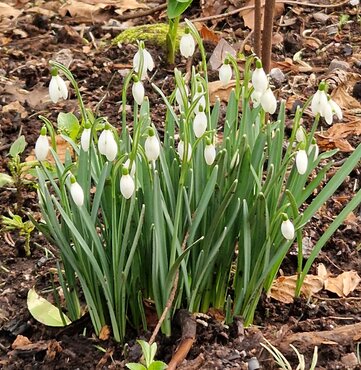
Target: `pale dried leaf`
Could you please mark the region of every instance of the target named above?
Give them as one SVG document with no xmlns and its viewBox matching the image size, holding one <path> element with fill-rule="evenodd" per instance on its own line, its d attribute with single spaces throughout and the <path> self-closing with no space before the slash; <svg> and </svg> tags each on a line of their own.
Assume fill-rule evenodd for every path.
<svg viewBox="0 0 361 370">
<path fill-rule="evenodd" d="M 218 70 L 224 61 L 225 57 L 229 54 L 234 57 L 236 56 L 236 51 L 224 38 L 220 39 L 211 56 L 209 62 L 212 69 L 213 70 Z"/>
<path fill-rule="evenodd" d="M 5 18 L 10 18 L 15 19 L 23 12 L 19 10 L 6 3 L 0 2 L 0 19 Z"/>
<path fill-rule="evenodd" d="M 218 97 L 222 102 L 228 102 L 231 91 L 235 88 L 235 80 L 231 80 L 227 85 L 223 85 L 220 81 L 214 81 L 209 83 L 208 85 L 209 91 L 210 102 L 213 106 Z"/>
<path fill-rule="evenodd" d="M 108 340 L 110 336 L 110 330 L 109 326 L 105 325 L 101 328 L 99 335 L 99 339 L 102 340 Z"/>
<path fill-rule="evenodd" d="M 21 105 L 19 101 L 14 101 L 6 105 L 2 108 L 2 112 L 8 112 L 15 111 L 19 113 L 21 118 L 25 118 L 29 115 L 28 114 L 25 108 Z"/>
<path fill-rule="evenodd" d="M 25 336 L 21 335 L 17 335 L 16 339 L 14 341 L 11 346 L 12 349 L 16 349 L 16 348 L 31 344 L 31 341 Z"/>
<path fill-rule="evenodd" d="M 327 271 L 327 270 L 324 264 L 322 263 L 320 263 L 317 267 L 317 275 L 324 281 L 328 278 L 329 274 Z"/>
<path fill-rule="evenodd" d="M 361 280 L 361 279 L 357 272 L 352 270 L 350 271 L 344 272 L 336 277 L 329 277 L 325 282 L 325 289 L 331 292 L 336 293 L 340 297 L 345 297 L 349 295 L 357 287 Z"/>
</svg>

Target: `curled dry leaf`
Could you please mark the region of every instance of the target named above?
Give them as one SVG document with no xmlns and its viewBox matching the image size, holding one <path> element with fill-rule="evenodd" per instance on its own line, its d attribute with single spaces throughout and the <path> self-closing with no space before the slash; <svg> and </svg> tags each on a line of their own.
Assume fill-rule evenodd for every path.
<svg viewBox="0 0 361 370">
<path fill-rule="evenodd" d="M 234 57 L 236 56 L 236 51 L 224 38 L 220 39 L 211 56 L 209 61 L 210 67 L 211 65 L 212 70 L 218 70 L 221 66 L 223 64 L 225 57 L 226 59 L 227 54 L 229 54 Z"/>
<path fill-rule="evenodd" d="M 223 84 L 219 81 L 215 81 L 211 82 L 208 84 L 209 90 L 210 103 L 213 105 L 218 97 L 222 102 L 228 102 L 231 91 L 235 88 L 235 80 L 231 80 L 227 85 L 221 85 Z"/>
<path fill-rule="evenodd" d="M 99 335 L 99 339 L 102 340 L 108 340 L 110 336 L 110 330 L 109 326 L 105 325 L 101 328 Z"/>
<path fill-rule="evenodd" d="M 360 276 L 358 275 L 356 271 L 346 271 L 336 277 L 330 277 L 326 279 L 325 284 L 325 289 L 331 292 L 335 293 L 340 297 L 345 297 L 349 295 L 357 287 L 361 280 Z"/>
</svg>

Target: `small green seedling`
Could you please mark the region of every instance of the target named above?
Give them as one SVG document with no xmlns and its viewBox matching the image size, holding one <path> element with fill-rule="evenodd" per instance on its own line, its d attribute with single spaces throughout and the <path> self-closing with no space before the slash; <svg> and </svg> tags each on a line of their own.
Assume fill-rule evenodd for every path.
<svg viewBox="0 0 361 370">
<path fill-rule="evenodd" d="M 126 364 L 126 367 L 131 370 L 162 370 L 167 368 L 167 366 L 164 362 L 160 361 L 154 361 L 154 359 L 157 349 L 157 344 L 155 343 L 151 344 L 151 345 L 145 341 L 141 340 L 136 341 L 138 342 L 142 349 L 145 365 L 137 363 L 130 363 Z"/>
</svg>

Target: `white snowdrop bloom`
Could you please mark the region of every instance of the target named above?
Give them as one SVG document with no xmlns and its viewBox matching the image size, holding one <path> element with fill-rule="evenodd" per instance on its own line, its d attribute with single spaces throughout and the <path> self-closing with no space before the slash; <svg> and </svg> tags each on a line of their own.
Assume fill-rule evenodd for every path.
<svg viewBox="0 0 361 370">
<path fill-rule="evenodd" d="M 256 62 L 256 69 L 253 71 L 252 76 L 252 84 L 255 90 L 259 92 L 263 93 L 268 89 L 269 85 L 268 78 L 264 70 L 263 70 L 261 62 L 258 59 Z"/>
<path fill-rule="evenodd" d="M 319 148 L 316 142 L 313 143 L 309 146 L 308 155 L 310 155 L 314 149 L 314 156 L 313 161 L 314 161 L 318 158 L 319 152 Z"/>
<path fill-rule="evenodd" d="M 40 136 L 38 138 L 35 145 L 35 154 L 36 158 L 38 161 L 42 161 L 46 160 L 50 147 L 48 138 L 46 135 L 46 129 L 44 126 L 41 130 Z"/>
<path fill-rule="evenodd" d="M 183 160 L 185 152 L 184 143 L 184 141 L 180 140 L 178 146 L 177 150 L 181 160 Z M 192 148 L 190 143 L 188 143 L 187 160 L 189 162 L 191 158 L 192 152 Z"/>
<path fill-rule="evenodd" d="M 143 103 L 145 94 L 145 91 L 143 83 L 141 81 L 137 81 L 133 83 L 132 90 L 132 94 L 134 99 L 138 105 L 141 105 Z"/>
<path fill-rule="evenodd" d="M 327 109 L 328 102 L 327 95 L 322 84 L 321 86 L 314 95 L 311 102 L 311 109 L 313 114 L 315 115 L 320 114 L 323 118 L 325 114 L 325 109 Z"/>
<path fill-rule="evenodd" d="M 296 138 L 297 142 L 302 143 L 300 142 L 304 142 L 306 141 L 306 137 L 305 132 L 302 126 L 299 126 L 296 132 Z"/>
<path fill-rule="evenodd" d="M 132 177 L 128 172 L 127 170 L 126 170 L 121 177 L 120 182 L 120 187 L 121 193 L 125 199 L 130 199 L 133 194 L 135 190 L 135 185 L 134 181 Z"/>
<path fill-rule="evenodd" d="M 293 240 L 294 238 L 295 231 L 293 223 L 288 219 L 286 220 L 284 220 L 281 225 L 281 232 L 285 239 L 289 240 Z"/>
<path fill-rule="evenodd" d="M 156 161 L 160 154 L 160 145 L 159 141 L 154 132 L 155 131 L 151 129 L 150 131 L 149 129 L 149 135 L 145 141 L 145 146 L 144 144 L 145 152 L 146 156 L 149 161 Z"/>
<path fill-rule="evenodd" d="M 182 96 L 181 89 L 178 87 L 177 86 L 175 93 L 175 98 L 181 112 L 184 112 L 184 108 L 185 108 L 184 102 Z M 185 84 L 184 89 L 185 87 L 185 92 L 186 104 L 188 104 L 188 97 L 189 91 L 187 86 Z"/>
<path fill-rule="evenodd" d="M 106 128 L 107 129 L 104 129 L 99 138 L 98 143 L 98 148 L 100 153 L 106 156 L 108 161 L 112 161 L 114 160 L 116 156 L 118 151 L 118 147 L 113 134 L 111 130 Z"/>
<path fill-rule="evenodd" d="M 152 71 L 154 68 L 154 62 L 152 57 L 150 53 L 145 49 L 143 45 L 140 45 L 138 50 L 134 56 L 133 59 L 133 66 L 135 73 L 139 73 L 142 63 L 142 70 L 140 74 L 141 81 L 147 77 L 147 71 Z"/>
<path fill-rule="evenodd" d="M 297 152 L 296 157 L 296 167 L 299 174 L 302 175 L 306 172 L 308 165 L 308 157 L 306 151 L 303 149 L 301 149 Z"/>
<path fill-rule="evenodd" d="M 333 121 L 333 114 L 332 107 L 328 102 L 323 108 L 321 115 L 322 118 L 323 116 L 325 120 L 328 125 L 331 125 Z"/>
<path fill-rule="evenodd" d="M 71 179 L 70 192 L 73 200 L 76 205 L 80 207 L 84 204 L 84 193 L 82 188 L 79 184 L 79 183 L 74 180 L 76 179 L 72 177 Z"/>
<path fill-rule="evenodd" d="M 134 177 L 136 169 L 136 165 L 135 160 L 132 162 L 132 166 L 131 169 L 129 168 L 130 164 L 130 159 L 128 158 L 124 163 L 124 167 L 128 169 L 128 171 L 132 177 Z"/>
<path fill-rule="evenodd" d="M 359 4 L 359 0 L 350 0 L 349 4 L 350 2 L 350 5 L 354 6 L 358 6 Z"/>
<path fill-rule="evenodd" d="M 180 44 L 180 51 L 183 57 L 187 58 L 191 57 L 194 53 L 195 49 L 195 42 L 193 37 L 186 29 L 186 33 L 181 37 Z"/>
<path fill-rule="evenodd" d="M 57 71 L 56 71 L 56 75 L 52 75 L 51 80 L 49 86 L 49 93 L 50 99 L 54 102 L 52 103 L 56 103 L 61 99 L 62 99 L 66 100 L 68 96 L 68 90 L 65 81 L 59 76 Z"/>
<path fill-rule="evenodd" d="M 84 128 L 83 133 L 82 131 L 80 142 L 81 142 L 81 146 L 83 150 L 83 151 L 87 152 L 88 151 L 90 146 L 91 132 L 91 128 Z"/>
<path fill-rule="evenodd" d="M 194 111 L 196 114 L 201 111 L 205 109 L 206 105 L 206 100 L 204 95 L 202 95 L 198 101 L 195 106 Z M 194 98 L 193 101 L 194 101 L 201 95 L 197 93 Z"/>
<path fill-rule="evenodd" d="M 201 137 L 203 135 L 207 128 L 207 117 L 204 111 L 199 111 L 196 115 L 193 122 L 193 129 L 194 133 L 197 138 Z"/>
<path fill-rule="evenodd" d="M 216 150 L 214 145 L 212 144 L 208 144 L 205 146 L 204 153 L 204 157 L 207 164 L 207 165 L 211 165 L 213 164 L 216 157 Z"/>
<path fill-rule="evenodd" d="M 223 63 L 219 70 L 219 79 L 222 84 L 223 85 L 227 85 L 230 81 L 232 77 L 232 68 L 230 64 L 228 63 Z"/>
<path fill-rule="evenodd" d="M 263 111 L 270 113 L 270 114 L 274 114 L 276 110 L 277 106 L 277 101 L 271 89 L 271 88 L 268 87 L 266 91 L 262 94 L 260 101 L 263 109 L 265 110 Z"/>
<path fill-rule="evenodd" d="M 260 105 L 261 101 L 261 98 L 263 94 L 261 92 L 254 90 L 251 95 L 251 98 L 253 103 L 253 107 L 256 108 Z"/>
<path fill-rule="evenodd" d="M 343 119 L 343 115 L 342 111 L 340 107 L 334 100 L 330 99 L 329 100 L 328 102 L 331 107 L 333 114 L 335 114 L 339 120 L 341 120 Z"/>
</svg>

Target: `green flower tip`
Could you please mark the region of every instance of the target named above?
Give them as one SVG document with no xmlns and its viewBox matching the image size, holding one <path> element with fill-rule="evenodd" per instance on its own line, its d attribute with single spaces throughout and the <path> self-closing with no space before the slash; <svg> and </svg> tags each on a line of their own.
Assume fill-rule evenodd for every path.
<svg viewBox="0 0 361 370">
<path fill-rule="evenodd" d="M 299 145 L 299 149 L 301 150 L 305 150 L 306 146 L 304 142 L 301 142 Z"/>
<path fill-rule="evenodd" d="M 58 69 L 56 67 L 52 67 L 50 70 L 51 77 L 52 76 L 57 76 L 58 74 Z"/>
<path fill-rule="evenodd" d="M 225 66 L 226 65 L 230 64 L 230 60 L 229 57 L 226 57 L 224 61 Z"/>
<path fill-rule="evenodd" d="M 204 107 L 201 105 L 200 104 L 198 108 L 199 112 L 204 112 Z"/>
<path fill-rule="evenodd" d="M 122 171 L 122 175 L 125 176 L 129 174 L 129 172 L 128 168 L 123 166 Z"/>
<path fill-rule="evenodd" d="M 109 123 L 107 122 L 106 121 L 104 128 L 104 130 L 110 130 L 111 127 Z"/>
<path fill-rule="evenodd" d="M 256 68 L 258 69 L 262 68 L 262 61 L 260 59 L 256 59 Z"/>
<path fill-rule="evenodd" d="M 190 31 L 189 27 L 186 27 L 185 30 L 185 34 L 189 34 L 190 32 Z"/>
<path fill-rule="evenodd" d="M 149 127 L 148 132 L 148 136 L 150 137 L 155 136 L 155 133 L 153 128 L 151 127 Z"/>
<path fill-rule="evenodd" d="M 76 177 L 75 179 L 74 175 L 70 174 L 70 180 L 71 184 L 77 183 L 76 182 Z"/>
<path fill-rule="evenodd" d="M 144 41 L 139 41 L 139 48 L 144 49 L 145 49 L 145 46 Z"/>
<path fill-rule="evenodd" d="M 47 132 L 47 130 L 46 126 L 44 126 L 41 128 L 40 135 L 42 136 L 46 136 Z"/>
<path fill-rule="evenodd" d="M 322 91 L 326 91 L 327 85 L 325 81 L 321 81 L 319 85 L 318 90 Z"/>
<path fill-rule="evenodd" d="M 139 77 L 135 74 L 134 73 L 132 77 L 134 82 L 137 83 L 139 81 Z"/>
<path fill-rule="evenodd" d="M 203 89 L 201 84 L 200 83 L 197 87 L 197 92 L 199 93 L 203 93 Z"/>
<path fill-rule="evenodd" d="M 206 140 L 206 144 L 207 146 L 212 144 L 212 142 L 211 138 L 207 137 Z"/>
<path fill-rule="evenodd" d="M 86 129 L 90 129 L 91 127 L 91 125 L 89 121 L 86 121 L 84 125 L 85 130 Z"/>
<path fill-rule="evenodd" d="M 282 213 L 281 218 L 282 216 L 282 221 L 287 221 L 289 218 L 287 214 L 286 213 Z"/>
<path fill-rule="evenodd" d="M 314 138 L 312 138 L 311 144 L 316 145 L 317 143 L 316 139 Z"/>
</svg>

